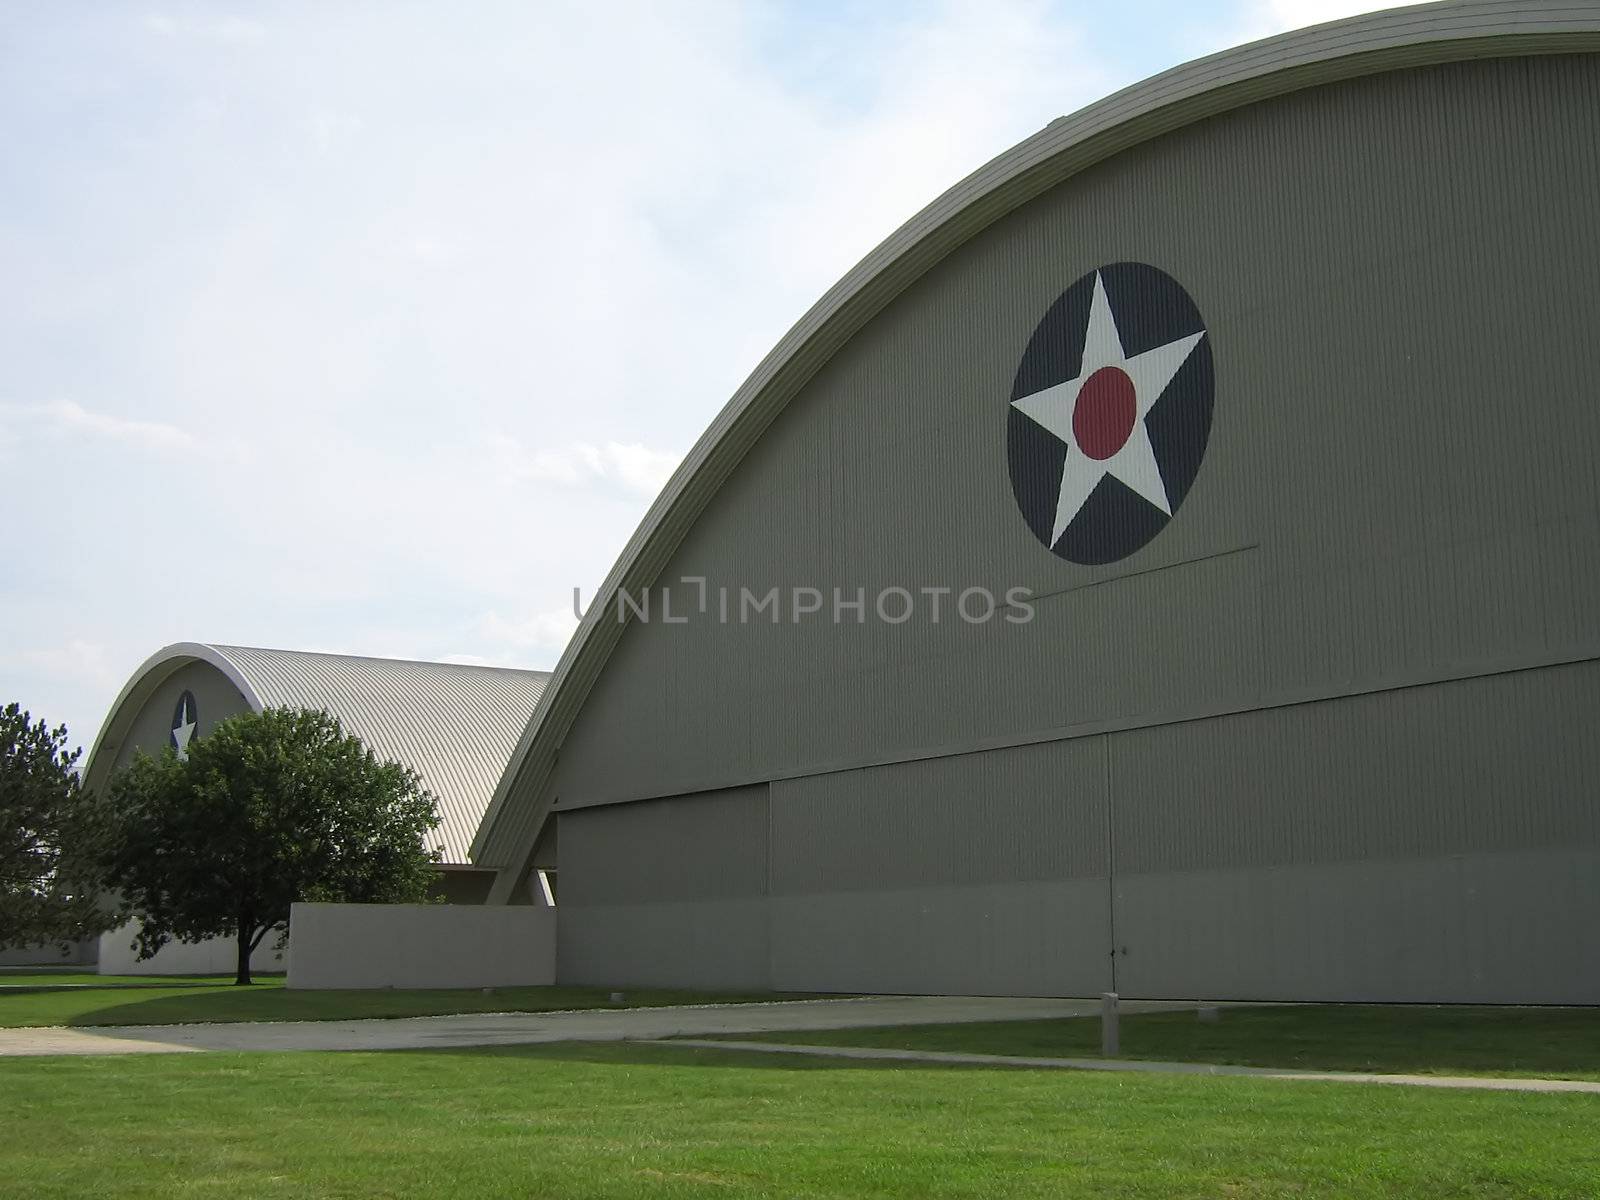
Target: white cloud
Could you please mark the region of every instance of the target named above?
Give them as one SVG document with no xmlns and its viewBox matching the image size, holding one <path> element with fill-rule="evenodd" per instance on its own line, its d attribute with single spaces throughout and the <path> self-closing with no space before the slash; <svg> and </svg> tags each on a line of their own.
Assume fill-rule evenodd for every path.
<svg viewBox="0 0 1600 1200">
<path fill-rule="evenodd" d="M 18 702 L 35 721 L 43 720 L 52 728 L 65 723 L 68 727 L 68 748 L 82 747 L 86 754 L 93 742 L 99 724 L 124 681 L 106 644 L 88 638 L 70 637 L 63 641 L 46 646 L 0 647 L 0 672 L 4 679 L 0 703 Z M 86 705 L 86 697 L 96 698 Z"/>
<path fill-rule="evenodd" d="M 439 657 L 436 661 L 461 665 L 494 667 L 502 664 L 490 661 L 482 655 L 472 654 L 455 654 L 447 653 Z"/>
<path fill-rule="evenodd" d="M 238 16 L 230 16 L 219 19 L 186 19 L 166 13 L 150 13 L 143 18 L 143 25 L 150 32 L 169 38 L 188 36 L 223 43 L 249 43 L 261 41 L 266 35 L 266 27 L 259 22 Z"/>
<path fill-rule="evenodd" d="M 578 619 L 570 607 L 535 612 L 514 618 L 506 618 L 493 611 L 484 614 L 477 624 L 482 637 L 507 650 L 501 661 L 522 659 L 528 651 L 539 652 L 552 667 L 579 624 Z"/>
<path fill-rule="evenodd" d="M 1240 11 L 1233 15 L 1233 23 L 1212 34 L 1211 38 L 1216 48 L 1241 44 L 1296 29 L 1390 8 L 1407 6 L 1394 0 L 1247 0 Z"/>
<path fill-rule="evenodd" d="M 101 687 L 119 687 L 122 681 L 110 663 L 106 646 L 99 642 L 82 638 L 73 638 L 55 645 L 14 650 L 0 659 L 7 669 L 46 672 L 67 680 L 91 684 Z"/>
<path fill-rule="evenodd" d="M 1265 13 L 1277 29 L 1292 29 L 1336 20 L 1358 14 L 1398 6 L 1391 0 L 1301 0 L 1267 0 L 1264 6 Z"/>
<path fill-rule="evenodd" d="M 360 135 L 366 126 L 365 120 L 357 114 L 326 109 L 317 109 L 310 115 L 308 123 L 311 139 L 318 150 L 323 153 L 330 153 L 348 144 Z"/>
<path fill-rule="evenodd" d="M 606 476 L 617 479 L 636 492 L 653 495 L 661 489 L 682 460 L 682 454 L 661 451 L 637 444 L 608 443 L 601 448 Z"/>
<path fill-rule="evenodd" d="M 1106 53 L 1142 43 L 1109 35 L 1098 48 L 1041 0 L 968 1 L 822 12 L 712 0 L 696 6 L 490 3 L 462 22 L 429 7 L 273 5 L 270 26 L 175 4 L 150 17 L 138 55 L 127 52 L 127 13 L 31 20 L 0 53 L 0 134 L 30 186 L 0 197 L 0 351 L 11 396 L 116 397 L 114 402 L 0 409 L 9 487 L 62 529 L 61 545 L 17 548 L 11 579 L 28 581 L 0 633 L 0 655 L 28 640 L 60 645 L 88 630 L 126 670 L 162 644 L 186 638 L 552 666 L 571 631 L 571 588 L 591 594 L 687 448 L 770 347 L 843 272 L 944 188 L 1050 120 L 1147 71 Z M 73 727 L 99 720 L 120 681 L 61 675 Z M 62 456 L 19 454 L 22 440 L 47 437 L 73 452 L 95 444 L 141 452 L 96 455 L 92 472 L 62 470 Z M 24 681 L 36 695 L 56 686 L 37 674 Z"/>
<path fill-rule="evenodd" d="M 88 410 L 72 401 L 54 401 L 35 405 L 0 404 L 0 435 L 14 443 L 27 431 L 48 435 L 107 440 L 128 444 L 142 449 L 165 452 L 188 452 L 200 449 L 201 441 L 185 430 L 167 423 L 128 419 Z"/>
<path fill-rule="evenodd" d="M 516 438 L 501 433 L 490 440 L 500 477 L 511 483 L 535 481 L 574 485 L 596 481 L 614 482 L 640 495 L 655 497 L 681 460 L 682 454 L 654 449 L 640 444 L 608 442 L 599 445 L 579 442 L 557 448 L 529 449 Z"/>
</svg>

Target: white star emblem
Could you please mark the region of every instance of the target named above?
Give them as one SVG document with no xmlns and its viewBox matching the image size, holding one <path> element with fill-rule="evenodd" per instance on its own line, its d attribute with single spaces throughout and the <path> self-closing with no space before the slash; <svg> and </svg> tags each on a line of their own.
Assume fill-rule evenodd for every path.
<svg viewBox="0 0 1600 1200">
<path fill-rule="evenodd" d="M 1076 378 L 1013 401 L 1011 405 L 1068 446 L 1064 461 L 1051 542 L 1053 548 L 1106 474 L 1113 476 L 1170 517 L 1172 507 L 1144 423 L 1151 408 L 1204 335 L 1204 330 L 1134 356 L 1126 357 L 1100 275 L 1096 272 L 1080 372 Z"/>
<path fill-rule="evenodd" d="M 180 761 L 187 761 L 187 747 L 194 734 L 196 723 L 187 696 L 180 703 L 180 711 L 176 716 L 172 734 L 177 756 Z"/>
</svg>

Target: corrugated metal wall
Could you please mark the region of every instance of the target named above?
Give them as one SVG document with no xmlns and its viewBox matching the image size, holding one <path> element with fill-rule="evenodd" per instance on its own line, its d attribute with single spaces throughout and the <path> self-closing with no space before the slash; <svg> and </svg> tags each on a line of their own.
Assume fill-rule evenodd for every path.
<svg viewBox="0 0 1600 1200">
<path fill-rule="evenodd" d="M 560 817 L 562 890 L 559 976 L 569 982 L 911 992 L 970 991 L 1004 994 L 1057 994 L 1099 991 L 1108 985 L 1109 895 L 1105 747 L 1100 738 L 810 777 L 761 787 L 570 811 Z"/>
<path fill-rule="evenodd" d="M 378 756 L 400 762 L 415 770 L 435 797 L 441 822 L 429 841 L 442 847 L 446 863 L 468 863 L 468 848 L 521 733 L 550 677 L 546 672 L 181 642 L 158 653 L 137 670 L 109 715 L 86 773 L 88 787 L 101 786 L 111 769 L 126 766 L 136 746 L 153 752 L 168 744 L 175 705 L 183 690 L 192 690 L 197 702 L 201 737 L 223 719 L 249 710 L 253 704 L 326 709 Z"/>
<path fill-rule="evenodd" d="M 1222 719 L 1129 731 L 1112 739 L 1111 768 L 1115 794 L 1116 869 L 1121 873 L 1312 863 L 1371 857 L 1404 858 L 1574 845 L 1600 846 L 1600 740 L 1592 734 L 1600 705 L 1600 664 L 1589 662 L 1248 713 Z"/>
<path fill-rule="evenodd" d="M 563 816 L 560 821 L 561 882 L 557 972 L 560 980 L 571 983 L 752 988 L 768 987 L 768 798 L 765 786 L 601 809 Z"/>
<path fill-rule="evenodd" d="M 1104 739 L 1083 739 L 781 781 L 772 786 L 772 981 L 778 989 L 803 990 L 1060 995 L 1092 993 L 1109 987 L 1108 817 Z"/>
<path fill-rule="evenodd" d="M 1590 662 L 995 751 L 810 776 L 761 787 L 565 813 L 562 979 L 594 983 L 714 984 L 795 990 L 1074 995 L 1115 988 L 1142 997 L 1588 1003 L 1600 997 L 1600 814 L 1591 782 L 1600 778 L 1600 740 L 1587 735 L 1600 705 L 1600 664 Z"/>
<path fill-rule="evenodd" d="M 1111 738 L 1118 985 L 1130 995 L 1424 1001 L 1600 1003 L 1600 741 L 1591 734 L 1600 705 L 1600 664 L 1593 661 L 1120 733 Z"/>
<path fill-rule="evenodd" d="M 325 709 L 338 717 L 345 731 L 356 736 L 379 757 L 401 762 L 415 770 L 436 798 L 440 824 L 428 839 L 443 848 L 445 863 L 469 863 L 468 849 L 510 755 L 548 680 L 549 673 L 465 664 L 424 662 L 219 645 L 212 648 L 229 660 L 252 686 L 263 705 Z"/>
<path fill-rule="evenodd" d="M 1579 56 L 1442 65 L 1325 87 L 1229 113 L 1122 154 L 1020 209 L 953 253 L 856 336 L 774 423 L 688 537 L 666 574 L 737 588 L 1030 587 L 1039 598 L 1033 623 L 910 622 L 722 624 L 712 616 L 629 628 L 563 746 L 553 785 L 561 810 L 770 781 L 773 831 L 769 970 L 785 986 L 1095 989 L 1114 943 L 1076 940 L 1092 887 L 1061 845 L 1028 848 L 1057 873 L 1034 878 L 1027 857 L 989 859 L 993 823 L 1036 821 L 1042 839 L 1073 839 L 1073 763 L 1105 752 L 1116 837 L 1116 967 L 1123 990 L 1421 997 L 1428 979 L 1458 997 L 1593 998 L 1600 911 L 1580 865 L 1600 849 L 1583 717 L 1596 713 L 1591 664 L 1600 654 L 1600 431 L 1592 331 L 1599 327 L 1600 58 Z M 1216 412 L 1207 459 L 1177 519 L 1142 551 L 1101 568 L 1064 563 L 1038 545 L 1015 508 L 1005 459 L 1005 409 L 1021 352 L 1043 310 L 1080 274 L 1121 259 L 1152 263 L 1180 280 L 1204 313 L 1216 365 Z M 961 773 L 1000 745 L 1061 739 L 1059 773 L 977 794 Z M 622 817 L 608 843 L 623 854 L 636 836 Z M 677 585 L 673 608 L 692 611 L 697 586 Z M 1528 969 L 1531 944 L 1543 947 L 1545 974 Z M 929 929 L 950 926 L 944 959 Z"/>
</svg>

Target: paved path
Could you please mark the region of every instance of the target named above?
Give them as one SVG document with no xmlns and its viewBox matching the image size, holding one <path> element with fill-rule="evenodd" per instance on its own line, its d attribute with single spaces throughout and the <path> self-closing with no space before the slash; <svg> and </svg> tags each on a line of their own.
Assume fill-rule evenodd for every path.
<svg viewBox="0 0 1600 1200">
<path fill-rule="evenodd" d="M 1600 1093 L 1600 1082 L 1507 1078 L 1304 1071 L 1181 1062 L 1030 1057 L 708 1039 L 729 1034 L 1096 1016 L 1099 1001 L 945 997 L 875 997 L 852 999 L 577 1011 L 533 1014 L 481 1014 L 393 1019 L 69 1028 L 0 1028 L 0 1056 L 85 1055 L 216 1051 L 375 1050 L 445 1048 L 578 1041 L 640 1040 L 648 1043 L 852 1059 L 950 1063 L 968 1065 L 1268 1078 L 1515 1091 Z M 1123 1013 L 1184 1010 L 1195 1006 L 1181 1002 L 1122 1001 Z"/>
<path fill-rule="evenodd" d="M 943 997 L 874 997 L 869 998 L 538 1013 L 480 1014 L 393 1019 L 65 1028 L 61 1027 L 0 1029 L 0 1055 L 101 1054 L 201 1051 L 366 1050 L 437 1048 L 571 1041 L 599 1041 L 821 1029 L 1092 1016 L 1099 1012 L 1098 1000 Z M 1123 1013 L 1192 1009 L 1184 1003 L 1124 1001 Z"/>
<path fill-rule="evenodd" d="M 1600 1082 L 1520 1078 L 1310 1071 L 1215 1064 L 1120 1059 L 1031 1057 L 859 1047 L 831 1047 L 814 1045 L 683 1038 L 650 1044 L 855 1059 L 943 1063 L 962 1065 L 1020 1067 L 1113 1072 L 1133 1072 L 1219 1076 L 1251 1076 L 1293 1080 L 1325 1081 L 1528 1092 L 1575 1092 L 1600 1094 Z"/>
</svg>

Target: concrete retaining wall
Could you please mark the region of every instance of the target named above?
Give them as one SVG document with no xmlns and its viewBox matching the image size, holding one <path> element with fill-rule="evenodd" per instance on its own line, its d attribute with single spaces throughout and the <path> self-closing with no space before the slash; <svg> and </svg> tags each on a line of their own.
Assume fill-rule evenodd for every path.
<svg viewBox="0 0 1600 1200">
<path fill-rule="evenodd" d="M 549 985 L 555 980 L 555 913 L 552 909 L 518 906 L 442 905 L 381 905 L 298 903 L 292 907 L 287 986 L 294 988 L 430 988 Z"/>
</svg>

